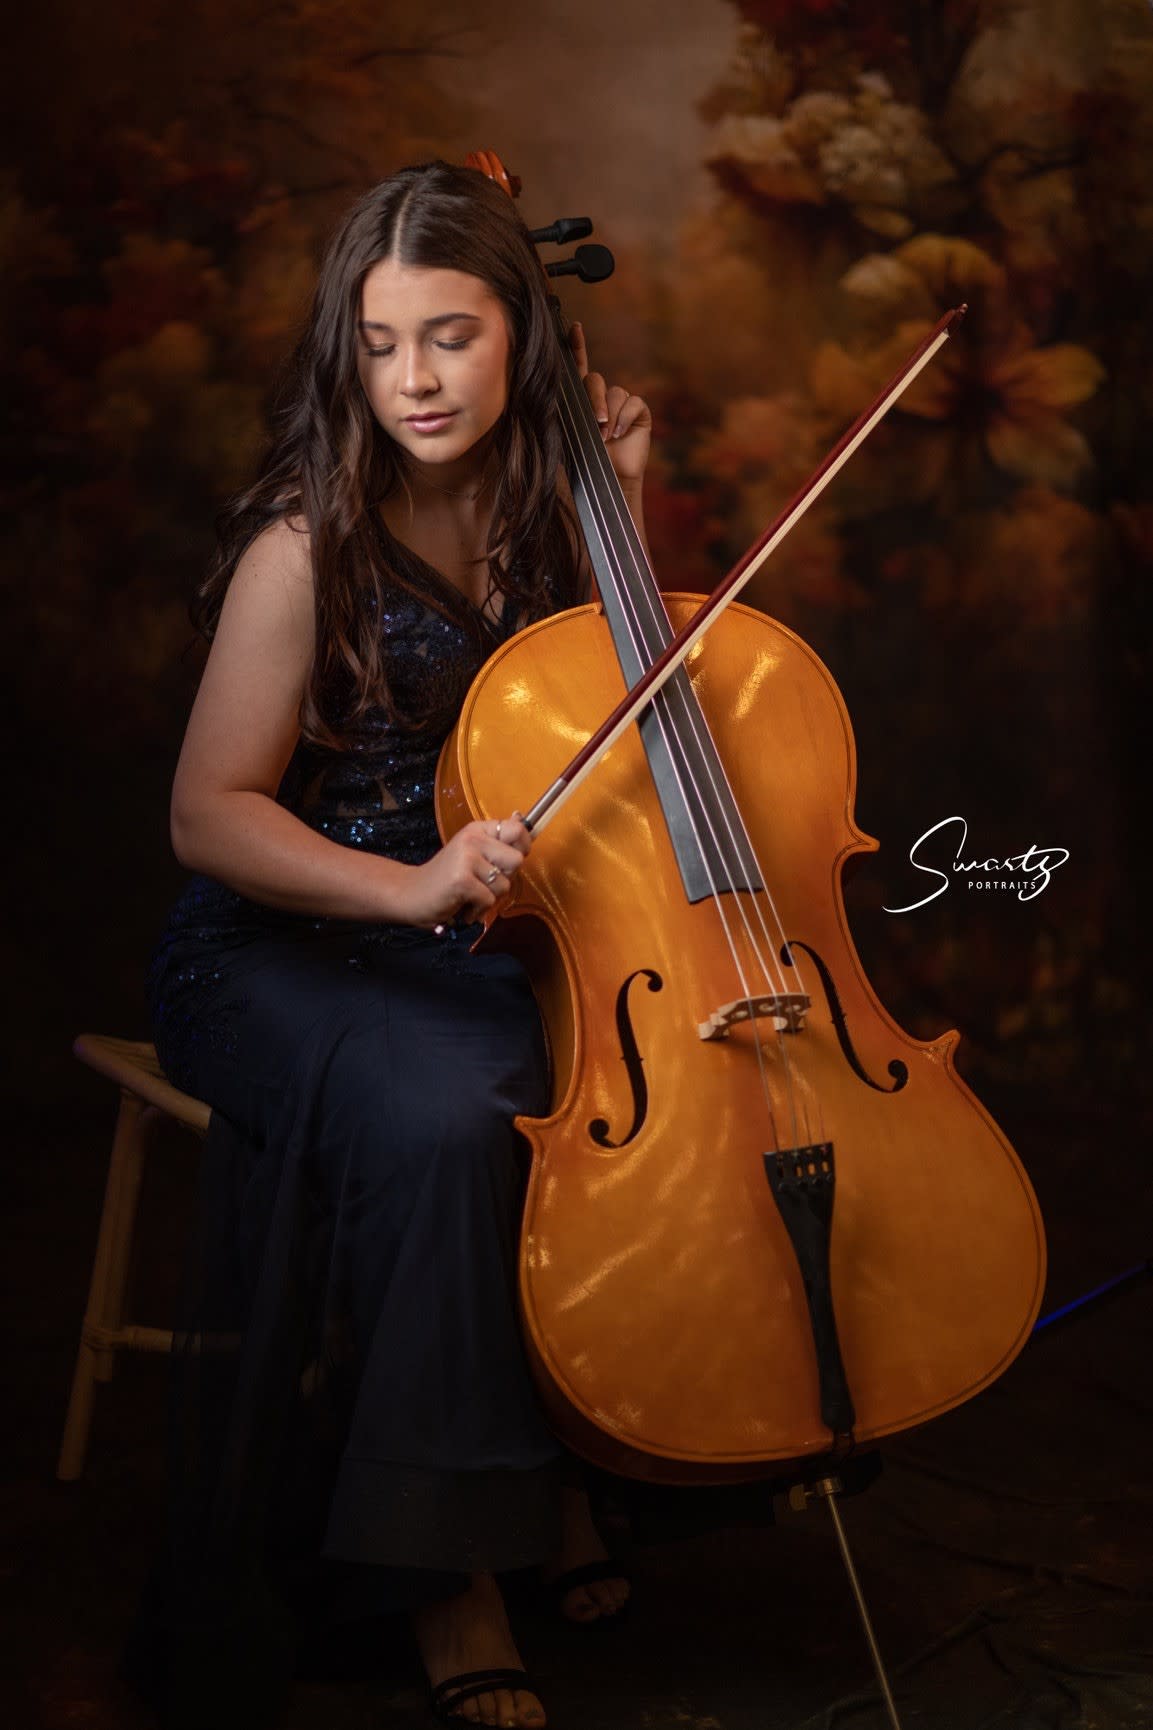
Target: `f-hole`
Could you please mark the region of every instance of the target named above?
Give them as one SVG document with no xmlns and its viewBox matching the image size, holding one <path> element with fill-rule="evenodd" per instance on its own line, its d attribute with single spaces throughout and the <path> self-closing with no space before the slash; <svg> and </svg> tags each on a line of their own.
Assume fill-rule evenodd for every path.
<svg viewBox="0 0 1153 1730">
<path fill-rule="evenodd" d="M 886 1067 L 894 1085 L 888 1087 L 876 1081 L 867 1073 L 854 1049 L 848 1030 L 846 1017 L 833 978 L 822 957 L 810 945 L 799 940 L 788 940 L 781 948 L 780 957 L 783 964 L 791 967 L 795 965 L 792 953 L 794 949 L 803 950 L 812 960 L 818 972 L 829 1009 L 832 1023 L 839 1045 L 846 1060 L 859 1079 L 874 1090 L 889 1093 L 899 1092 L 906 1085 L 909 1071 L 906 1064 L 899 1059 L 892 1059 Z"/>
<path fill-rule="evenodd" d="M 659 992 L 663 987 L 663 981 L 657 972 L 649 969 L 638 969 L 625 979 L 618 991 L 615 1010 L 617 1032 L 621 1053 L 632 1095 L 633 1119 L 625 1135 L 619 1140 L 612 1140 L 608 1120 L 600 1117 L 589 1122 L 588 1131 L 593 1141 L 603 1148 L 614 1149 L 626 1146 L 640 1131 L 647 1115 L 648 1094 L 643 1065 L 632 1024 L 629 1006 L 629 993 L 634 981 L 644 978 L 650 992 Z"/>
</svg>

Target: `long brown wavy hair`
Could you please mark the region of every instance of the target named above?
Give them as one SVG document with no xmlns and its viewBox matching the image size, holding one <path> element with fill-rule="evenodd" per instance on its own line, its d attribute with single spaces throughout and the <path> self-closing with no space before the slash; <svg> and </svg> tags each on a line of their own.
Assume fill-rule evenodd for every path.
<svg viewBox="0 0 1153 1730">
<path fill-rule="evenodd" d="M 520 616 L 576 603 L 580 579 L 577 535 L 571 509 L 556 489 L 563 449 L 555 407 L 559 365 L 555 330 L 540 261 L 512 201 L 480 172 L 436 161 L 402 169 L 367 192 L 347 214 L 326 248 L 306 327 L 292 355 L 274 407 L 271 440 L 254 483 L 231 500 L 217 520 L 217 551 L 193 605 L 193 623 L 211 640 L 235 566 L 254 537 L 278 518 L 303 518 L 309 532 L 315 590 L 316 648 L 299 718 L 305 739 L 330 749 L 345 745 L 359 718 L 380 706 L 401 724 L 418 725 L 429 719 L 399 714 L 388 678 L 388 647 L 379 628 L 388 589 L 408 590 L 479 637 L 485 627 L 462 594 L 458 604 L 446 583 L 430 590 L 415 559 L 390 536 L 377 506 L 403 482 L 403 455 L 373 415 L 358 376 L 360 292 L 367 272 L 380 260 L 465 272 L 483 280 L 505 306 L 512 334 L 508 406 L 494 430 L 496 486 L 487 557 L 493 586 Z"/>
</svg>

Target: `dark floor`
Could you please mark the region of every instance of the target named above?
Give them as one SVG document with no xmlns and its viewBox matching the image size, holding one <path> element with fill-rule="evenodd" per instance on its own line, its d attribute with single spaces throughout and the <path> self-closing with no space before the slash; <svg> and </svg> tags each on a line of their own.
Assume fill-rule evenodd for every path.
<svg viewBox="0 0 1153 1730">
<path fill-rule="evenodd" d="M 886 1448 L 882 1479 L 843 1509 L 906 1730 L 1136 1730 L 1153 1725 L 1153 1391 L 1153 1284 L 1145 1281 L 1037 1337 L 1000 1383 L 971 1404 Z M 158 1361 L 132 1358 L 100 1392 L 90 1465 L 82 1483 L 58 1485 L 52 1473 L 95 1228 L 114 1101 L 108 1086 L 81 1074 L 29 1116 L 13 1162 L 15 1197 L 3 1256 L 13 1292 L 4 1308 L 13 1460 L 4 1491 L 6 1522 L 16 1541 L 6 1622 L 12 1673 L 25 1684 L 2 1720 L 12 1730 L 145 1730 L 149 1720 L 115 1681 L 115 1659 L 160 1506 L 163 1369 Z M 877 1730 L 886 1722 L 870 1691 L 870 1665 L 825 1510 L 818 1507 L 769 1531 L 728 1531 L 635 1552 L 635 1610 L 628 1627 L 600 1634 L 559 1625 L 532 1600 L 518 1604 L 515 1623 L 558 1730 L 812 1730 L 834 1724 Z M 1147 1153 L 1132 1125 L 1008 1099 L 988 1101 L 1032 1171 L 1050 1227 L 1051 1302 L 1060 1302 L 1153 1252 Z M 420 1675 L 403 1643 L 377 1676 L 313 1678 L 296 1686 L 284 1730 L 401 1730 L 423 1713 Z M 196 1145 L 174 1135 L 153 1162 L 144 1202 L 136 1319 L 163 1321 L 191 1187 Z"/>
</svg>

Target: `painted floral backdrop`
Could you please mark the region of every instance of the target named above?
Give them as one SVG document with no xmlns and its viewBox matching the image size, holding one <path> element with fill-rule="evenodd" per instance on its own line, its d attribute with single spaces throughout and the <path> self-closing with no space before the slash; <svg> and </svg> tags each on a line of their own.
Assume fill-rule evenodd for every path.
<svg viewBox="0 0 1153 1730">
<path fill-rule="evenodd" d="M 701 95 L 708 197 L 692 196 L 669 247 L 597 230 L 618 254 L 618 275 L 584 307 L 604 366 L 648 391 L 660 436 L 649 505 L 657 564 L 666 587 L 707 588 L 752 538 L 943 308 L 966 301 L 964 329 L 773 561 L 751 598 L 812 641 L 845 690 L 860 747 L 859 823 L 883 843 L 850 884 L 849 905 L 868 971 L 897 1020 L 926 1036 L 961 1025 L 970 1074 L 1080 1099 L 1131 1096 L 1149 1071 L 1141 815 L 1153 501 L 1147 466 L 1153 383 L 1146 305 L 1153 264 L 1153 14 L 1142 0 L 744 0 L 717 13 L 731 44 L 729 70 Z M 483 52 L 476 8 L 342 0 L 263 11 L 253 0 L 170 10 L 127 0 L 91 31 L 66 3 L 47 5 L 30 24 L 55 84 L 14 91 L 0 217 L 5 329 L 4 538 L 9 681 L 31 724 L 15 770 L 25 863 L 58 930 L 130 895 L 138 923 L 89 939 L 90 969 L 132 981 L 172 880 L 162 860 L 163 791 L 192 687 L 184 606 L 210 544 L 212 514 L 258 451 L 269 384 L 299 321 L 322 234 L 359 189 L 396 163 L 501 140 L 501 118 L 467 101 L 469 57 Z M 968 819 L 971 859 L 1063 846 L 1071 857 L 1041 897 L 949 893 L 903 917 L 883 911 L 914 899 L 909 846 L 952 812 Z M 627 168 L 639 206 L 677 113 L 653 113 Z M 574 96 L 573 152 L 595 111 L 595 91 Z M 506 53 L 517 53 L 515 6 L 504 17 Z"/>
</svg>

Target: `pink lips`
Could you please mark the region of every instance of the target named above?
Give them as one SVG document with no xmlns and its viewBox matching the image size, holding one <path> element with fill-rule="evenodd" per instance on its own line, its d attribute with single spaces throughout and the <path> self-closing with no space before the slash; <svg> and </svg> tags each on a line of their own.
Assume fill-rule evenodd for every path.
<svg viewBox="0 0 1153 1730">
<path fill-rule="evenodd" d="M 422 433 L 435 433 L 448 426 L 455 417 L 456 410 L 443 413 L 406 417 L 405 424 L 411 427 L 416 431 Z"/>
</svg>

